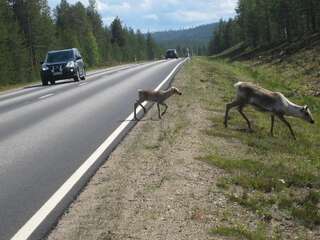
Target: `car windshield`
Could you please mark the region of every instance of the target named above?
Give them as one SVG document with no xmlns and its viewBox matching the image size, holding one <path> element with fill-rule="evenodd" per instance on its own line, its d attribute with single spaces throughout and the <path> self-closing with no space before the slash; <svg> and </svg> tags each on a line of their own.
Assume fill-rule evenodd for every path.
<svg viewBox="0 0 320 240">
<path fill-rule="evenodd" d="M 48 53 L 47 60 L 46 62 L 50 63 L 57 62 L 63 62 L 67 61 L 72 60 L 74 56 L 73 55 L 73 51 L 67 50 L 69 51 L 63 51 Z"/>
</svg>

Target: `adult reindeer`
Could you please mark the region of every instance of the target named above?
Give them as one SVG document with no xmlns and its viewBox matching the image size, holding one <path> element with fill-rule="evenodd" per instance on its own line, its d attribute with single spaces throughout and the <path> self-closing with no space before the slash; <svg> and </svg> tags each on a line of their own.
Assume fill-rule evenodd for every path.
<svg viewBox="0 0 320 240">
<path fill-rule="evenodd" d="M 308 122 L 313 124 L 315 122 L 313 118 L 309 108 L 307 105 L 303 106 L 298 105 L 291 102 L 280 92 L 273 92 L 255 85 L 251 83 L 243 82 L 239 82 L 234 85 L 237 89 L 236 94 L 236 99 L 232 102 L 227 104 L 224 121 L 225 128 L 228 126 L 228 114 L 230 109 L 234 107 L 238 107 L 238 111 L 246 121 L 248 125 L 249 130 L 251 130 L 251 126 L 250 122 L 246 116 L 243 112 L 243 108 L 247 105 L 251 105 L 260 111 L 265 112 L 269 112 L 271 115 L 271 134 L 273 137 L 274 120 L 276 116 L 288 127 L 291 133 L 292 137 L 296 140 L 295 135 L 289 122 L 283 117 L 286 115 L 300 118 Z"/>
</svg>

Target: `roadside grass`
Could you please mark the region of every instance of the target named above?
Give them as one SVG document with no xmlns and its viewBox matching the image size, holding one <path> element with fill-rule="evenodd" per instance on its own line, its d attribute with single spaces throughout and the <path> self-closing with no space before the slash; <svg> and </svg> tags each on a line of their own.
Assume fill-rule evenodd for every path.
<svg viewBox="0 0 320 240">
<path fill-rule="evenodd" d="M 34 81 L 33 81 L 18 83 L 12 84 L 0 85 L 0 93 L 7 91 L 13 90 L 29 86 L 30 85 L 32 85 L 40 82 L 37 80 Z"/>
<path fill-rule="evenodd" d="M 211 229 L 210 233 L 213 235 L 217 235 L 236 238 L 237 239 L 258 240 L 276 240 L 281 239 L 279 236 L 275 235 L 276 236 L 267 237 L 268 235 L 266 227 L 262 225 L 258 226 L 257 229 L 253 230 L 249 230 L 246 226 L 242 225 L 237 225 L 232 227 L 228 227 L 222 226 Z"/>
<path fill-rule="evenodd" d="M 212 126 L 202 131 L 210 140 L 204 146 L 206 154 L 199 157 L 199 160 L 205 161 L 225 171 L 226 175 L 219 180 L 217 185 L 224 192 L 228 199 L 251 211 L 268 224 L 273 220 L 282 221 L 288 219 L 298 226 L 311 230 L 319 227 L 320 223 L 320 132 L 319 124 L 320 114 L 320 98 L 306 95 L 309 91 L 304 82 L 300 73 L 294 73 L 295 69 L 291 68 L 291 78 L 287 78 L 288 70 L 283 76 L 276 67 L 252 66 L 248 63 L 232 62 L 209 58 L 196 58 L 192 60 L 203 72 L 201 79 L 205 93 L 201 97 L 202 107 L 212 113 L 208 118 Z M 294 102 L 300 104 L 309 104 L 317 124 L 311 125 L 299 119 L 289 118 L 297 137 L 297 142 L 292 139 L 288 130 L 279 120 L 275 122 L 275 137 L 269 136 L 270 126 L 270 116 L 256 111 L 249 107 L 244 110 L 253 124 L 254 133 L 245 132 L 246 124 L 238 112 L 234 110 L 230 112 L 229 128 L 225 129 L 223 123 L 225 104 L 233 99 L 235 92 L 233 84 L 239 81 L 247 81 L 256 83 L 268 89 L 281 92 Z M 211 231 L 220 235 L 237 237 L 247 239 L 270 239 L 256 237 L 254 232 L 248 232 L 242 228 L 227 228 L 222 227 Z M 217 138 L 229 144 L 227 148 L 212 144 Z"/>
</svg>

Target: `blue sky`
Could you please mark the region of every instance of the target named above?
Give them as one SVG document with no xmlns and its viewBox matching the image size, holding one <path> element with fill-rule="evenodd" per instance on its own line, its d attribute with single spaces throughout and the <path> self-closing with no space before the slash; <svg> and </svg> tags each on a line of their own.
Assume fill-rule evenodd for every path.
<svg viewBox="0 0 320 240">
<path fill-rule="evenodd" d="M 96 0 L 98 11 L 101 15 L 105 24 L 109 25 L 112 20 L 118 15 L 122 21 L 126 26 L 142 30 L 143 32 L 165 30 L 181 29 L 219 21 L 220 18 L 226 19 L 235 15 L 235 9 L 238 0 L 142 0 L 138 1 L 132 0 Z M 48 0 L 50 7 L 53 8 L 61 1 L 59 0 Z M 80 0 L 85 6 L 88 4 L 88 0 Z M 69 3 L 74 3 L 78 0 L 68 0 Z"/>
</svg>

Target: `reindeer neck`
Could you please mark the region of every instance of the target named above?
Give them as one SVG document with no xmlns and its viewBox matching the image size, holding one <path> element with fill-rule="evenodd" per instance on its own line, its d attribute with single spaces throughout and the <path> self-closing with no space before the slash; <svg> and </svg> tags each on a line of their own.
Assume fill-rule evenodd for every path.
<svg viewBox="0 0 320 240">
<path fill-rule="evenodd" d="M 163 95 L 165 99 L 171 97 L 169 96 L 173 95 L 173 91 L 170 90 L 172 89 L 169 89 L 165 91 L 164 90 Z"/>
<path fill-rule="evenodd" d="M 287 106 L 286 115 L 297 117 L 301 117 L 301 112 L 302 106 L 298 105 L 294 103 L 293 103 L 287 99 L 286 98 L 287 102 Z"/>
</svg>

